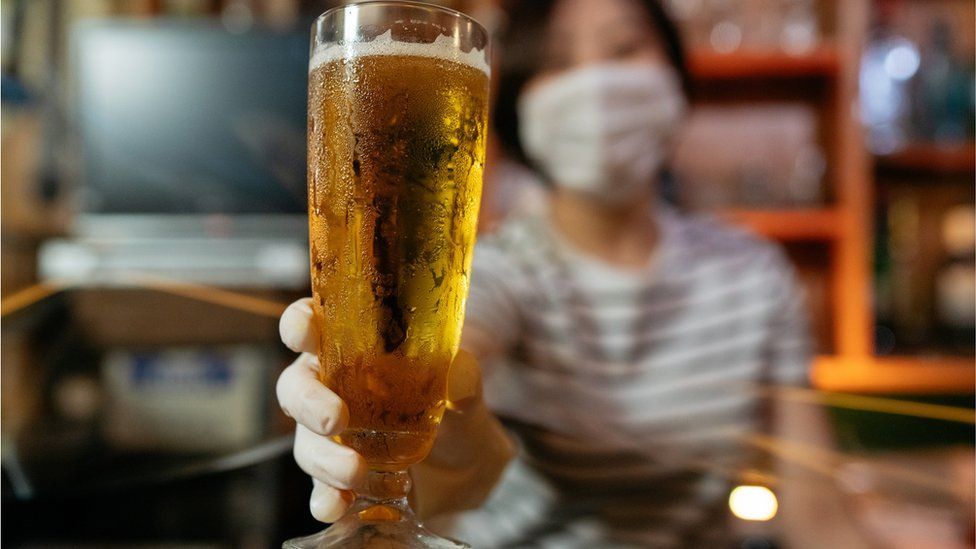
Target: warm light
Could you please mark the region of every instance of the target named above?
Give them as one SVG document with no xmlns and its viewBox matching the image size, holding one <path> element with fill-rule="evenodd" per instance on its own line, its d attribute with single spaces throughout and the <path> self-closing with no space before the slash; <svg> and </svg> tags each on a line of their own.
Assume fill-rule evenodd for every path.
<svg viewBox="0 0 976 549">
<path fill-rule="evenodd" d="M 768 521 L 776 515 L 778 508 L 778 502 L 776 496 L 770 489 L 763 486 L 751 486 L 747 485 L 734 488 L 729 497 L 729 507 L 733 514 L 740 519 L 752 521 Z"/>
</svg>

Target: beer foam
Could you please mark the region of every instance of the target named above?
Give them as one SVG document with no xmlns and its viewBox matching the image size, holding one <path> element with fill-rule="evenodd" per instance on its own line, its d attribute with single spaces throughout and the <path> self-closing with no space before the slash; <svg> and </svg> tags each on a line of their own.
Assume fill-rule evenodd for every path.
<svg viewBox="0 0 976 549">
<path fill-rule="evenodd" d="M 443 34 L 438 36 L 433 43 L 413 43 L 393 40 L 392 31 L 388 31 L 369 42 L 342 43 L 316 47 L 310 62 L 310 72 L 327 63 L 339 59 L 347 59 L 370 56 L 411 56 L 437 58 L 466 65 L 490 75 L 490 67 L 485 58 L 484 50 L 473 48 L 467 54 L 456 47 L 452 38 Z"/>
</svg>

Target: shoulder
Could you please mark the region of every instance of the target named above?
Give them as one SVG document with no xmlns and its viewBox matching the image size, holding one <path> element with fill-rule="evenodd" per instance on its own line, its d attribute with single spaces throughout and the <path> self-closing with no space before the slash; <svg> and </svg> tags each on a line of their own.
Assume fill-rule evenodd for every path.
<svg viewBox="0 0 976 549">
<path fill-rule="evenodd" d="M 497 264 L 501 267 L 512 269 L 524 268 L 539 260 L 543 248 L 542 235 L 543 228 L 536 216 L 527 215 L 509 218 L 489 233 L 479 235 L 475 249 L 474 261 L 476 266 L 484 266 L 488 264 Z"/>
<path fill-rule="evenodd" d="M 793 269 L 787 256 L 782 247 L 759 236 L 746 229 L 721 220 L 712 215 L 681 213 L 670 209 L 664 216 L 674 243 L 677 268 L 695 270 L 702 268 L 723 272 L 727 275 L 754 273 L 762 274 L 773 278 L 792 277 Z"/>
<path fill-rule="evenodd" d="M 533 215 L 516 215 L 508 218 L 489 233 L 479 235 L 477 249 L 490 249 L 514 255 L 525 253 L 538 244 L 540 219 Z"/>
<path fill-rule="evenodd" d="M 542 257 L 539 229 L 531 217 L 509 218 L 492 231 L 479 235 L 474 251 L 471 270 L 472 290 L 480 286 L 494 285 L 507 288 L 509 292 L 522 293 L 531 285 Z"/>
</svg>

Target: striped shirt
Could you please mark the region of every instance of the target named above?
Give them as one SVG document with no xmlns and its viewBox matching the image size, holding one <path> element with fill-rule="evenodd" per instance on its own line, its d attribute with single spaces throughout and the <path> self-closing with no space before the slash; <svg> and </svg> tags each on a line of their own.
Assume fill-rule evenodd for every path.
<svg viewBox="0 0 976 549">
<path fill-rule="evenodd" d="M 507 221 L 496 233 L 481 239 L 476 250 L 465 323 L 493 335 L 501 359 L 485 364 L 485 400 L 508 425 L 522 445 L 520 455 L 482 509 L 453 518 L 453 534 L 477 547 L 692 547 L 713 545 L 725 514 L 726 482 L 715 471 L 735 471 L 750 459 L 741 437 L 761 427 L 760 401 L 749 388 L 758 383 L 796 384 L 805 380 L 809 356 L 806 316 L 790 264 L 780 249 L 741 230 L 701 217 L 688 217 L 663 206 L 656 213 L 660 239 L 653 260 L 640 270 L 622 270 L 583 255 L 559 237 L 542 212 Z"/>
</svg>

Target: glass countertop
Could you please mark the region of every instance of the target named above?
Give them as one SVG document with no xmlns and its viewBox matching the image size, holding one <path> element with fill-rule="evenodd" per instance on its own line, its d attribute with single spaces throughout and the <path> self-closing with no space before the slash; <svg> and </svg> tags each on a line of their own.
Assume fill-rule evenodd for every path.
<svg viewBox="0 0 976 549">
<path fill-rule="evenodd" d="M 6 296 L 3 302 L 3 497 L 26 500 L 46 495 L 82 494 L 144 484 L 163 483 L 245 467 L 290 453 L 294 423 L 279 412 L 274 395 L 274 379 L 294 357 L 278 340 L 277 318 L 285 305 L 302 296 L 297 292 L 216 288 L 144 277 L 139 283 L 98 287 L 37 286 Z M 885 547 L 965 547 L 973 541 L 973 396 L 845 395 L 802 389 L 759 387 L 763 398 L 796 402 L 825 409 L 838 441 L 837 446 L 792 459 L 815 470 L 811 477 L 835 486 L 838 500 L 867 536 Z M 784 487 L 772 471 L 753 471 L 751 476 L 698 464 L 739 484 L 767 485 L 777 494 Z M 789 445 L 768 436 L 757 444 L 771 458 L 791 460 Z"/>
</svg>

